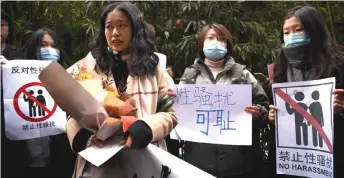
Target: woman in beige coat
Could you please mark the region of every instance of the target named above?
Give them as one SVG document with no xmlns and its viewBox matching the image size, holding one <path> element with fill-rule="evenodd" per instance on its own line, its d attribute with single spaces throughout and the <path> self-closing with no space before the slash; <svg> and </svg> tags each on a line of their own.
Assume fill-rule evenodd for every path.
<svg viewBox="0 0 344 178">
<path fill-rule="evenodd" d="M 139 9 L 134 5 L 128 2 L 120 2 L 111 4 L 104 9 L 100 19 L 99 33 L 94 47 L 88 55 L 68 69 L 69 72 L 79 72 L 81 69 L 88 73 L 93 73 L 102 78 L 105 87 L 112 85 L 120 93 L 126 92 L 134 98 L 137 110 L 136 117 L 139 119 L 131 125 L 125 134 L 125 144 L 127 148 L 138 149 L 146 147 L 149 143 L 153 143 L 162 149 L 166 150 L 166 144 L 163 138 L 168 135 L 177 124 L 177 120 L 175 112 L 172 106 L 167 108 L 162 112 L 157 112 L 157 104 L 160 99 L 167 95 L 168 89 L 167 81 L 162 69 L 158 63 L 158 58 L 154 53 L 154 42 L 148 36 L 148 27 Z M 126 177 L 123 172 L 117 154 L 100 167 L 94 166 L 79 156 L 77 160 L 76 168 L 74 176 L 80 178 L 113 178 Z M 67 134 L 69 138 L 72 149 L 76 154 L 92 144 L 100 146 L 103 144 L 93 136 L 91 132 L 83 128 L 71 117 L 67 123 Z"/>
</svg>

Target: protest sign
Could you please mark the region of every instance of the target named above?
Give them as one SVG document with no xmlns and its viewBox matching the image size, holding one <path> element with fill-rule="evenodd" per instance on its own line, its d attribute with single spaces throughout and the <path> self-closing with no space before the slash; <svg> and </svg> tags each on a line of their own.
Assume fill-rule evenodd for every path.
<svg viewBox="0 0 344 178">
<path fill-rule="evenodd" d="M 13 60 L 2 66 L 2 78 L 3 98 L 4 108 L 5 130 L 6 137 L 11 140 L 24 140 L 41 137 L 59 134 L 65 132 L 66 114 L 56 104 L 38 78 L 39 73 L 52 61 L 22 60 Z"/>
<path fill-rule="evenodd" d="M 332 92 L 335 87 L 335 78 L 329 78 L 320 80 L 301 82 L 297 82 L 273 84 L 274 102 L 278 109 L 276 116 L 276 149 L 277 173 L 280 174 L 320 178 L 327 177 L 333 177 L 333 97 Z"/>
<path fill-rule="evenodd" d="M 124 150 L 120 155 L 121 157 L 121 163 L 124 170 L 128 178 L 181 178 L 185 177 L 192 178 L 190 177 L 205 178 L 215 178 L 215 177 L 188 163 L 151 144 L 146 148 L 141 150 L 129 149 Z"/>
<path fill-rule="evenodd" d="M 196 142 L 232 145 L 252 145 L 252 115 L 244 111 L 245 107 L 252 105 L 252 85 L 227 85 L 223 84 L 215 85 L 196 85 L 177 85 L 175 91 L 177 96 L 174 106 L 177 114 L 178 124 L 174 130 L 170 135 L 172 139 L 184 140 Z"/>
<path fill-rule="evenodd" d="M 120 156 L 121 168 L 123 168 L 127 178 L 170 178 L 191 177 L 216 178 L 215 177 L 182 160 L 159 148 L 152 144 L 149 144 L 146 148 L 142 149 L 124 149 L 123 145 L 120 145 L 120 137 L 114 137 L 108 142 L 104 148 L 100 148 L 94 145 L 80 152 L 79 151 L 79 155 L 86 159 L 89 162 L 98 167 L 107 161 L 114 156 Z M 117 154 L 120 150 L 121 154 Z"/>
</svg>

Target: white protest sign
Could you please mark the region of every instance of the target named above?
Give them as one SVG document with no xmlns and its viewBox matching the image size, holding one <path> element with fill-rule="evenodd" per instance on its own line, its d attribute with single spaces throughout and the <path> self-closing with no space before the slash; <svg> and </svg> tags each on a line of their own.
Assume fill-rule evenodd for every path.
<svg viewBox="0 0 344 178">
<path fill-rule="evenodd" d="M 22 60 L 13 60 L 2 66 L 2 81 L 4 109 L 5 129 L 6 137 L 11 140 L 24 140 L 41 137 L 59 134 L 65 132 L 66 114 L 58 107 L 42 84 L 38 78 L 38 74 L 52 61 Z"/>
<path fill-rule="evenodd" d="M 154 52 L 158 57 L 159 59 L 159 65 L 162 66 L 162 67 L 165 71 L 167 67 L 166 63 L 167 65 L 167 56 L 165 54 Z"/>
<path fill-rule="evenodd" d="M 245 107 L 252 105 L 252 85 L 203 85 L 193 85 L 177 85 L 175 91 L 177 96 L 174 105 L 177 114 L 178 122 L 177 126 L 171 134 L 172 139 L 184 140 L 204 143 L 208 143 L 232 145 L 252 145 L 252 115 L 244 111 Z"/>
<path fill-rule="evenodd" d="M 147 148 L 141 150 L 127 149 L 122 151 L 121 155 L 121 164 L 128 178 L 215 178 L 215 177 L 180 159 L 159 148 L 154 145 L 150 144 Z"/>
<path fill-rule="evenodd" d="M 326 79 L 311 81 L 273 84 L 274 102 L 278 109 L 276 116 L 276 149 L 277 173 L 290 175 L 310 177 L 318 178 L 333 177 L 333 97 L 332 92 L 335 87 L 335 77 Z"/>
</svg>

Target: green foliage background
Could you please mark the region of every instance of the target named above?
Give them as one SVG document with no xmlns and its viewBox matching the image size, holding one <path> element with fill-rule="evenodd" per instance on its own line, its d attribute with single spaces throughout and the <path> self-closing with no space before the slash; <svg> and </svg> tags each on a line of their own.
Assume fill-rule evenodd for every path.
<svg viewBox="0 0 344 178">
<path fill-rule="evenodd" d="M 215 22 L 225 25 L 233 35 L 235 44 L 234 51 L 234 56 L 236 61 L 247 65 L 252 72 L 260 72 L 267 73 L 266 65 L 274 60 L 279 52 L 278 50 L 281 44 L 279 38 L 279 32 L 281 28 L 281 20 L 286 10 L 297 5 L 311 5 L 318 9 L 325 17 L 332 35 L 338 43 L 344 43 L 344 38 L 343 34 L 344 28 L 344 2 L 317 1 L 313 2 L 293 1 L 289 2 L 279 1 L 252 1 L 248 2 L 242 1 L 238 2 L 230 1 L 142 1 L 134 2 L 142 11 L 147 21 L 155 26 L 157 34 L 157 39 L 156 50 L 168 56 L 168 65 L 172 66 L 175 74 L 175 78 L 179 78 L 186 67 L 192 64 L 196 56 L 196 41 L 197 33 L 206 23 Z M 55 29 L 64 40 L 68 52 L 74 62 L 84 57 L 90 49 L 89 46 L 96 36 L 98 22 L 101 12 L 104 7 L 113 2 L 107 1 L 66 1 L 62 2 L 42 1 L 19 1 L 15 2 L 0 2 L 3 9 L 12 16 L 12 24 L 14 24 L 10 38 L 13 45 L 19 47 L 24 43 L 33 30 L 45 25 Z"/>
</svg>

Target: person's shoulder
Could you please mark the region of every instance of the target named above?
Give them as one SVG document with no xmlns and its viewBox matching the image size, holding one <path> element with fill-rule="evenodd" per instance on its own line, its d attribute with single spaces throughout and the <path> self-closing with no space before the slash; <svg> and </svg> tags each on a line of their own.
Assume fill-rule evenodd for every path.
<svg viewBox="0 0 344 178">
<path fill-rule="evenodd" d="M 188 68 L 195 68 L 193 69 L 197 68 L 198 69 L 205 66 L 204 61 L 199 58 L 196 58 L 192 64 L 187 67 Z"/>
<path fill-rule="evenodd" d="M 5 54 L 3 54 L 8 60 L 12 60 L 18 56 L 20 54 L 21 54 L 17 48 L 15 48 L 15 47 L 11 45 L 7 45 L 3 52 Z"/>
</svg>

